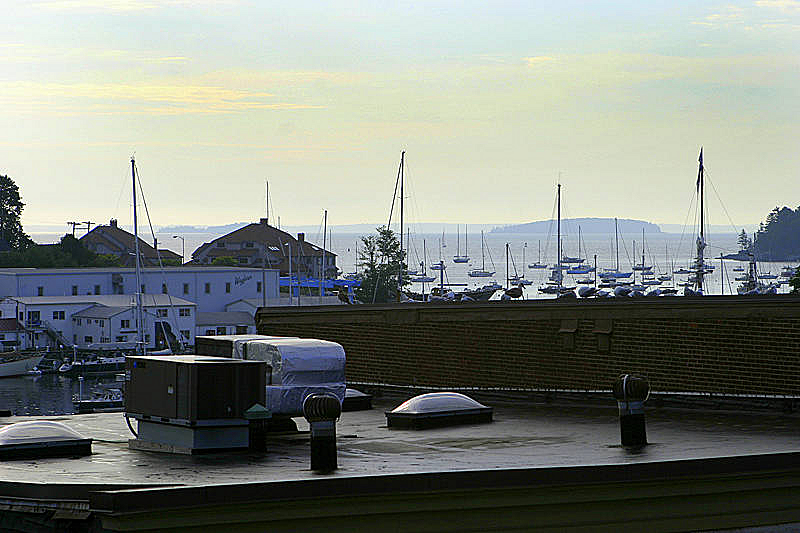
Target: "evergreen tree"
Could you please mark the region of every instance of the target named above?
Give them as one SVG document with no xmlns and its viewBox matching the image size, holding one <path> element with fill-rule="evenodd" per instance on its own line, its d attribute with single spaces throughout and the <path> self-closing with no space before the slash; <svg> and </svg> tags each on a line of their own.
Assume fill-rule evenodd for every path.
<svg viewBox="0 0 800 533">
<path fill-rule="evenodd" d="M 20 219 L 24 204 L 21 200 L 18 187 L 14 181 L 6 175 L 0 175 L 0 250 L 15 250 L 25 248 L 31 244 L 31 240 L 23 231 Z"/>
<path fill-rule="evenodd" d="M 740 247 L 740 250 L 746 251 L 750 249 L 752 245 L 752 240 L 743 228 L 741 232 L 738 236 L 737 241 Z"/>
<path fill-rule="evenodd" d="M 355 289 L 355 295 L 358 300 L 364 303 L 384 303 L 397 301 L 398 285 L 402 288 L 410 283 L 406 273 L 405 252 L 400 249 L 400 244 L 396 234 L 390 229 L 385 226 L 375 228 L 378 234 L 362 237 L 362 246 L 359 252 L 359 261 L 363 268 L 361 286 Z M 403 273 L 398 283 L 398 276 Z"/>
</svg>

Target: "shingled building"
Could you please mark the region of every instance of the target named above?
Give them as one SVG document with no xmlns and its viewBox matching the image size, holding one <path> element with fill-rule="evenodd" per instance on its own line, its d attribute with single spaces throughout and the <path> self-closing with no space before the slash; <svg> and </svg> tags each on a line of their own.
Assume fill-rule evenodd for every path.
<svg viewBox="0 0 800 533">
<path fill-rule="evenodd" d="M 302 276 L 320 277 L 323 270 L 323 254 L 325 264 L 324 268 L 327 278 L 335 277 L 338 272 L 336 265 L 336 255 L 328 250 L 323 253 L 322 248 L 306 241 L 303 233 L 299 233 L 296 238 L 285 232 L 268 224 L 267 219 L 263 218 L 258 222 L 247 225 L 201 246 L 192 253 L 192 264 L 211 265 L 214 259 L 224 257 L 231 257 L 241 266 L 279 269 L 283 276 L 289 273 L 289 257 L 291 253 L 291 268 L 293 275 L 299 271 Z"/>
<path fill-rule="evenodd" d="M 88 249 L 99 254 L 109 254 L 119 257 L 121 266 L 135 266 L 135 236 L 119 227 L 116 219 L 111 219 L 109 225 L 99 225 L 80 238 L 80 242 Z M 159 266 L 159 254 L 162 262 L 166 260 L 175 261 L 182 262 L 182 256 L 166 249 L 159 249 L 157 252 L 155 247 L 148 244 L 139 237 L 139 252 L 142 266 Z M 156 247 L 157 242 L 153 242 Z"/>
</svg>

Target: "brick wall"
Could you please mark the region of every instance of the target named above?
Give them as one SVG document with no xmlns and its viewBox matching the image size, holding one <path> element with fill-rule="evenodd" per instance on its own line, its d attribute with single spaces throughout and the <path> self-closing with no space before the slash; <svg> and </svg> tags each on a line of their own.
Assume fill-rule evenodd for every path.
<svg viewBox="0 0 800 533">
<path fill-rule="evenodd" d="M 617 374 L 634 372 L 648 375 L 654 391 L 787 395 L 800 395 L 800 298 L 791 294 L 764 297 L 709 296 L 701 298 L 678 298 L 607 300 L 496 302 L 461 304 L 403 304 L 259 309 L 256 318 L 259 333 L 319 338 L 341 343 L 347 354 L 347 381 L 433 387 L 452 387 L 607 390 Z"/>
</svg>

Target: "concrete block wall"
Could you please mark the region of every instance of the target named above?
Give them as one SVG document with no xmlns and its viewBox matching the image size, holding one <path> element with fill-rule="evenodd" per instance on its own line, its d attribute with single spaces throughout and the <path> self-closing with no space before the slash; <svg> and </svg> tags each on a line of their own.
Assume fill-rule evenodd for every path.
<svg viewBox="0 0 800 533">
<path fill-rule="evenodd" d="M 699 298 L 666 298 L 615 301 L 611 300 L 495 302 L 460 304 L 412 304 L 260 309 L 255 317 L 260 334 L 312 337 L 339 342 L 347 353 L 347 381 L 409 386 L 546 389 L 551 390 L 608 390 L 615 375 L 634 372 L 648 375 L 654 391 L 735 394 L 800 395 L 800 298 L 791 294 L 766 297 L 715 296 Z"/>
</svg>

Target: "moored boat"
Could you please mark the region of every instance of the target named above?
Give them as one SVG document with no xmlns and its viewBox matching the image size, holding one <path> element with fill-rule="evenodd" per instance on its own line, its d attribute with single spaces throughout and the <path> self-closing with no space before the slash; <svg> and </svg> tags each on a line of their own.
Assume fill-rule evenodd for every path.
<svg viewBox="0 0 800 533">
<path fill-rule="evenodd" d="M 24 375 L 29 374 L 40 362 L 44 358 L 44 353 L 34 353 L 13 352 L 0 355 L 0 377 L 6 377 Z"/>
</svg>

